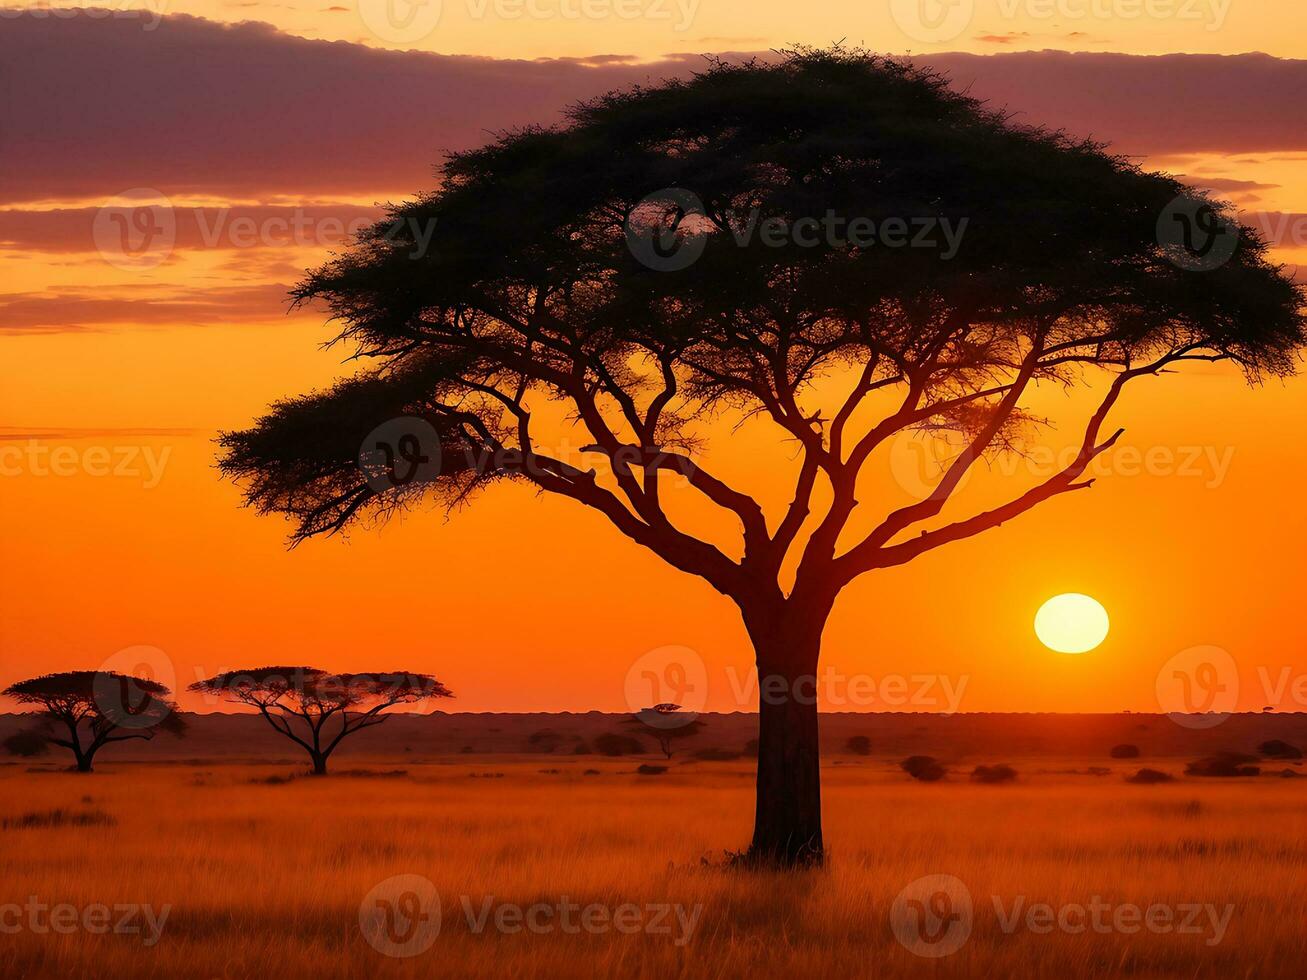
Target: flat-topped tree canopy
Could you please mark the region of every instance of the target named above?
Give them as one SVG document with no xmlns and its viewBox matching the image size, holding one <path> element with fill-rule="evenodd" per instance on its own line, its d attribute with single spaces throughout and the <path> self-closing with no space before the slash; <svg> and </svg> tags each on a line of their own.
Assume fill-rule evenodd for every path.
<svg viewBox="0 0 1307 980">
<path fill-rule="evenodd" d="M 334 389 L 277 405 L 248 431 L 225 434 L 223 470 L 243 483 L 252 506 L 295 519 L 294 541 L 424 502 L 457 503 L 496 479 L 523 480 L 601 511 L 619 531 L 676 567 L 701 577 L 739 605 L 762 672 L 790 679 L 815 669 L 822 628 L 841 589 L 857 576 L 990 529 L 1057 495 L 1090 486 L 1085 469 L 1121 435 L 1104 427 L 1126 383 L 1190 361 L 1233 361 L 1250 380 L 1293 372 L 1304 341 L 1303 290 L 1267 258 L 1267 243 L 1221 203 L 1084 140 L 1020 124 L 907 63 L 841 48 L 786 52 L 773 62 L 712 63 L 696 77 L 606 95 L 574 107 L 559 126 L 521 129 L 445 161 L 438 189 L 402 206 L 298 287 L 298 300 L 322 302 L 342 326 L 338 339 L 376 367 Z M 1102 392 L 1070 464 L 1001 505 L 941 524 L 936 521 L 977 459 L 1012 448 L 1038 421 L 1023 405 L 1033 386 L 1086 378 Z M 815 706 L 790 702 L 761 705 L 758 820 L 752 854 L 796 860 L 821 854 Z M 894 437 L 922 429 L 945 433 L 959 450 L 927 497 L 863 520 L 856 489 L 869 457 Z M 709 471 L 702 444 L 751 416 L 772 421 L 780 437 L 771 477 L 793 475 L 792 502 L 775 515 Z M 668 470 L 722 512 L 737 539 L 699 538 L 672 520 L 659 495 Z M 538 422 L 544 402 L 559 402 L 582 433 L 584 463 L 546 446 Z M 428 443 L 377 435 L 403 416 L 429 433 Z M 429 460 L 441 462 L 421 480 L 396 479 L 395 459 Z"/>
<path fill-rule="evenodd" d="M 376 701 L 392 704 L 412 703 L 430 698 L 453 697 L 447 687 L 431 675 L 408 671 L 388 671 L 357 673 L 336 673 L 309 666 L 269 666 L 221 673 L 191 685 L 191 690 L 200 693 L 229 696 L 236 700 L 255 705 L 271 705 L 283 701 L 298 711 L 333 712 Z"/>
<path fill-rule="evenodd" d="M 78 670 L 48 674 L 17 682 L 0 692 L 22 704 L 39 705 L 48 711 L 106 725 L 115 725 L 130 722 L 141 728 L 158 725 L 176 726 L 178 722 L 169 687 L 151 679 L 122 674 L 115 671 Z"/>
<path fill-rule="evenodd" d="M 17 682 L 5 689 L 4 694 L 26 703 L 37 703 L 49 700 L 57 700 L 93 706 L 95 702 L 95 694 L 106 685 L 129 686 L 145 694 L 167 697 L 171 693 L 169 687 L 151 679 L 127 675 L 114 671 L 77 670 L 73 671 L 52 673 Z"/>
</svg>

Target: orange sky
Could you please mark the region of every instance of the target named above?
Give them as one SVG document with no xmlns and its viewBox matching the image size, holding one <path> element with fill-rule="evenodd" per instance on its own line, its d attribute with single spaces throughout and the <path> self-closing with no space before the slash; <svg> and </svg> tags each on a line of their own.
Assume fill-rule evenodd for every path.
<svg viewBox="0 0 1307 980">
<path fill-rule="evenodd" d="M 180 684 L 223 669 L 272 662 L 307 662 L 338 670 L 403 667 L 433 671 L 459 695 L 458 710 L 624 710 L 627 671 L 652 649 L 688 647 L 705 666 L 708 709 L 746 710 L 750 654 L 735 609 L 703 583 L 667 568 L 576 505 L 519 488 L 497 489 L 456 515 L 415 515 L 386 528 L 285 550 L 286 524 L 241 509 L 235 488 L 216 479 L 212 438 L 217 429 L 244 425 L 272 399 L 323 384 L 342 373 L 343 352 L 318 349 L 331 332 L 315 315 L 285 315 L 283 287 L 325 255 L 334 240 L 323 214 L 354 214 L 419 186 L 330 187 L 331 159 L 306 177 L 303 196 L 193 182 L 169 195 L 174 209 L 244 207 L 266 232 L 269 208 L 322 207 L 297 240 L 199 228 L 153 268 L 117 267 L 96 251 L 86 223 L 123 184 L 96 186 L 97 154 L 86 154 L 84 195 L 30 178 L 27 198 L 0 201 L 0 487 L 5 525 L 0 580 L 0 685 L 40 671 L 96 666 L 137 645 L 162 651 L 141 656 Z M 1296 496 L 1307 475 L 1307 381 L 1272 382 L 1252 392 L 1227 371 L 1207 368 L 1141 385 L 1117 410 L 1127 434 L 1094 490 L 1053 500 L 1015 523 L 859 581 L 842 596 L 825 638 L 828 709 L 943 709 L 950 689 L 960 710 L 1156 710 L 1155 679 L 1170 656 L 1195 645 L 1219 645 L 1238 662 L 1241 706 L 1303 709 L 1278 682 L 1307 674 L 1307 630 L 1299 610 L 1307 526 Z M 445 2 L 440 26 L 414 48 L 512 58 L 763 49 L 793 40 L 821 43 L 843 36 L 889 50 L 989 52 L 1048 48 L 1136 53 L 1265 51 L 1281 58 L 1307 57 L 1307 6 L 1290 2 L 1233 2 L 1216 23 L 1174 17 L 1036 16 L 1045 7 L 982 2 L 965 32 L 943 44 L 905 39 L 884 4 L 701 1 L 688 31 L 650 20 L 469 18 L 467 4 Z M 1152 152 L 1146 161 L 1219 188 L 1251 212 L 1301 216 L 1307 209 L 1307 153 L 1253 138 L 1241 151 Z M 1040 602 L 1061 590 L 1091 593 L 1107 606 L 1114 628 L 1101 648 L 1077 658 L 1039 647 L 1030 624 Z M 204 1 L 167 7 L 223 22 L 254 17 L 305 37 L 408 47 L 361 33 L 358 13 Z M 713 467 L 774 505 L 787 493 L 787 448 L 761 422 L 709 453 Z M 863 501 L 904 504 L 918 472 L 913 447 L 902 443 L 876 461 Z M 1029 470 L 1001 468 L 971 481 L 956 514 L 1033 478 Z M 1037 408 L 1068 422 L 1048 443 L 1066 446 L 1085 396 L 1039 392 Z M 894 677 L 941 676 L 926 695 L 902 704 Z M 1301 218 L 1277 253 L 1285 262 L 1307 265 Z M 169 78 L 159 78 L 153 122 L 167 133 Z"/>
</svg>

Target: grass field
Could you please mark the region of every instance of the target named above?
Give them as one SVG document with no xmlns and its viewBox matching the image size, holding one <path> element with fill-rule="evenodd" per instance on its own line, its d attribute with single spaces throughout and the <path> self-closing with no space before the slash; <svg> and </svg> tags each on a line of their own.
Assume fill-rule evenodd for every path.
<svg viewBox="0 0 1307 980">
<path fill-rule="evenodd" d="M 1307 781 L 1261 777 L 1135 786 L 1120 778 L 1058 772 L 1085 767 L 1085 760 L 1012 760 L 1023 778 L 1004 786 L 910 782 L 881 759 L 826 767 L 827 870 L 790 876 L 732 871 L 724 853 L 748 841 L 753 775 L 746 763 L 676 765 L 664 776 L 639 776 L 628 759 L 571 761 L 517 756 L 425 763 L 388 776 L 382 762 L 325 778 L 276 781 L 292 768 L 235 764 L 195 766 L 105 762 L 87 777 L 0 765 L 0 977 L 270 977 L 581 976 L 734 977 L 743 975 L 1264 977 L 1297 975 L 1307 951 Z M 972 914 L 923 920 L 929 937 L 965 925 L 971 931 L 954 953 L 936 958 L 917 955 L 898 939 L 892 922 L 905 922 L 900 892 L 924 875 L 954 875 L 971 898 Z M 360 904 L 376 907 L 376 886 L 395 875 L 422 875 L 439 891 L 440 911 L 421 905 L 422 933 L 393 929 L 377 945 L 419 935 L 426 950 L 405 959 L 378 951 L 360 926 Z M 65 920 L 58 932 L 31 910 L 32 898 L 45 906 L 150 905 L 156 922 L 170 905 L 155 943 L 142 913 L 131 920 L 144 931 L 98 934 Z M 1053 905 L 1054 926 L 1024 917 L 1036 902 Z M 381 889 L 381 899 L 408 911 L 411 898 Z M 1077 909 L 1104 903 L 1095 928 Z M 538 906 L 529 929 L 512 908 Z M 1152 926 L 1138 926 L 1127 906 L 1141 907 Z"/>
</svg>

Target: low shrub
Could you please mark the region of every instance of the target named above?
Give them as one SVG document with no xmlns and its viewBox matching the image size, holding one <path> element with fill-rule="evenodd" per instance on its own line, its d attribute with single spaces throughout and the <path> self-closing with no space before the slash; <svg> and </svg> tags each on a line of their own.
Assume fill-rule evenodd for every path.
<svg viewBox="0 0 1307 980">
<path fill-rule="evenodd" d="M 49 743 L 45 736 L 35 732 L 21 731 L 4 739 L 3 745 L 6 752 L 11 755 L 23 758 L 31 758 L 46 755 L 50 749 Z"/>
<path fill-rule="evenodd" d="M 1005 783 L 1013 781 L 1018 777 L 1015 769 L 1005 764 L 997 764 L 990 766 L 982 765 L 975 768 L 971 774 L 971 779 L 976 782 L 991 784 Z"/>
<path fill-rule="evenodd" d="M 900 768 L 913 778 L 920 781 L 931 782 L 941 780 L 948 771 L 933 757 L 917 755 L 908 757 L 900 762 Z"/>
<path fill-rule="evenodd" d="M 1186 775 L 1205 777 L 1232 777 L 1255 776 L 1260 775 L 1260 767 L 1248 764 L 1259 761 L 1256 756 L 1232 752 L 1225 752 L 1197 760 L 1188 764 L 1185 770 Z"/>
<path fill-rule="evenodd" d="M 1297 747 L 1279 739 L 1273 739 L 1261 743 L 1258 750 L 1263 757 L 1280 760 L 1297 760 L 1303 758 L 1303 752 Z"/>
</svg>

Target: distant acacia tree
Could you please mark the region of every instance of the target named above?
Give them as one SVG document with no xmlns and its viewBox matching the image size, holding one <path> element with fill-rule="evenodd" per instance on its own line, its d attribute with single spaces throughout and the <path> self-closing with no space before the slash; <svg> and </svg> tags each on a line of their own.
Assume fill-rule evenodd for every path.
<svg viewBox="0 0 1307 980">
<path fill-rule="evenodd" d="M 254 707 L 275 730 L 304 749 L 311 758 L 314 775 L 326 775 L 329 757 L 345 737 L 386 721 L 385 711 L 398 705 L 415 704 L 434 698 L 454 697 L 440 681 L 429 675 L 409 671 L 348 674 L 335 674 L 309 666 L 289 667 L 264 667 L 223 673 L 190 685 L 190 690 Z"/>
<path fill-rule="evenodd" d="M 855 579 L 997 527 L 1043 503 L 1092 486 L 1086 470 L 1119 440 L 1106 421 L 1129 383 L 1194 362 L 1231 361 L 1251 379 L 1292 372 L 1304 341 L 1303 291 L 1266 257 L 1266 243 L 1218 202 L 1090 143 L 1020 125 L 947 86 L 943 77 L 901 62 L 839 49 L 795 52 L 770 63 L 715 64 L 696 78 L 610 94 L 571 109 L 564 124 L 515 132 L 445 162 L 439 189 L 403 206 L 297 288 L 297 300 L 324 302 L 348 342 L 377 366 L 327 390 L 278 403 L 249 430 L 224 434 L 223 472 L 242 482 L 252 506 L 296 518 L 295 542 L 425 504 L 459 504 L 494 481 L 518 481 L 594 509 L 627 538 L 734 601 L 755 649 L 760 695 L 757 795 L 751 859 L 784 865 L 822 860 L 817 700 L 810 696 L 825 626 L 838 596 Z M 1026 400 L 1036 386 L 1071 387 L 1082 380 L 1101 397 L 1074 425 L 1073 456 L 991 507 L 943 513 L 979 460 L 1016 449 L 1041 422 Z M 958 450 L 931 488 L 905 505 L 884 507 L 860 480 L 875 452 L 925 431 L 949 437 Z M 775 457 L 766 464 L 751 441 L 749 466 L 793 485 L 786 505 L 765 511 L 757 496 L 721 478 L 715 459 L 735 447 L 716 436 L 751 418 L 775 426 Z M 724 518 L 714 534 L 669 504 L 673 479 Z M 550 445 L 560 416 L 580 427 L 581 458 Z M 377 436 L 403 419 L 439 436 L 438 448 L 414 433 Z M 1067 520 L 1089 517 L 1068 502 Z"/>
<path fill-rule="evenodd" d="M 110 671 L 73 671 L 44 675 L 15 683 L 0 693 L 24 705 L 36 706 L 43 721 L 43 728 L 24 734 L 42 738 L 50 744 L 69 749 L 73 754 L 77 772 L 91 772 L 96 754 L 107 744 L 136 739 L 151 741 L 160 730 L 180 736 L 187 728 L 166 686 L 151 680 Z"/>
<path fill-rule="evenodd" d="M 655 740 L 666 758 L 670 759 L 673 754 L 673 745 L 676 740 L 695 735 L 702 731 L 705 726 L 703 721 L 695 713 L 683 711 L 681 706 L 673 703 L 661 703 L 635 713 L 626 723 Z"/>
</svg>

